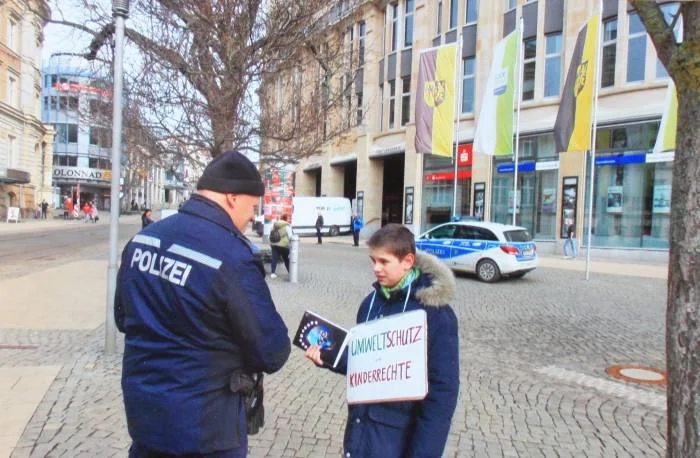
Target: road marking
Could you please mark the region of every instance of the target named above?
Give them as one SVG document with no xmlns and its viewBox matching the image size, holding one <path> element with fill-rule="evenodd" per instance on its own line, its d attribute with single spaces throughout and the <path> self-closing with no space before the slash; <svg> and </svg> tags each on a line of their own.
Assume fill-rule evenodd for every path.
<svg viewBox="0 0 700 458">
<path fill-rule="evenodd" d="M 554 366 L 548 366 L 537 369 L 538 373 L 549 376 L 564 382 L 567 382 L 593 389 L 602 393 L 619 397 L 659 410 L 665 411 L 667 407 L 666 396 L 627 386 L 617 382 L 606 380 Z"/>
</svg>

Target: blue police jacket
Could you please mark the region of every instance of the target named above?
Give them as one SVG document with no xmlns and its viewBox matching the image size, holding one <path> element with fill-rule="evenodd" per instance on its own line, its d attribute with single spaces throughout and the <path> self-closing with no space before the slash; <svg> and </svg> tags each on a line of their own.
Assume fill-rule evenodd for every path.
<svg viewBox="0 0 700 458">
<path fill-rule="evenodd" d="M 245 407 L 242 395 L 229 389 L 230 376 L 237 370 L 272 373 L 280 369 L 291 353 L 287 328 L 277 311 L 266 283 L 262 263 L 247 239 L 235 226 L 221 207 L 209 199 L 196 195 L 184 204 L 178 213 L 148 226 L 131 239 L 123 251 L 115 298 L 115 317 L 118 329 L 125 333 L 122 384 L 129 433 L 134 441 L 150 449 L 174 455 L 208 453 L 245 447 L 247 443 Z"/>
<path fill-rule="evenodd" d="M 379 284 L 373 284 L 375 290 L 364 299 L 358 311 L 357 324 L 386 316 L 400 313 L 409 311 L 421 309 L 426 311 L 427 317 L 428 384 L 429 388 L 427 396 L 421 401 L 392 402 L 350 405 L 345 433 L 343 456 L 349 458 L 368 458 L 373 457 L 396 458 L 439 458 L 443 454 L 457 402 L 459 390 L 459 342 L 457 316 L 448 304 L 454 297 L 456 287 L 453 274 L 447 266 L 435 257 L 423 252 L 418 252 L 416 265 L 421 269 L 421 275 L 415 279 L 410 288 L 394 291 L 387 299 L 381 292 Z M 347 374 L 347 348 L 337 367 L 332 371 Z"/>
</svg>

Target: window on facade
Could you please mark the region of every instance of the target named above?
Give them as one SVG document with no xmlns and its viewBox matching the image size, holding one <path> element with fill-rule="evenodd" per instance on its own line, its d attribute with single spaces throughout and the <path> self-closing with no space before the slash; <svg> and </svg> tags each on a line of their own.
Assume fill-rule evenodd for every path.
<svg viewBox="0 0 700 458">
<path fill-rule="evenodd" d="M 77 143 L 77 135 L 78 129 L 76 124 L 71 124 L 59 123 L 55 125 L 56 135 L 55 141 L 61 143 Z"/>
<path fill-rule="evenodd" d="M 627 82 L 643 81 L 645 74 L 646 42 L 646 32 L 642 23 L 637 13 L 631 13 L 629 16 L 627 69 Z"/>
<path fill-rule="evenodd" d="M 53 155 L 53 164 L 56 166 L 77 166 L 77 156 L 61 155 Z"/>
<path fill-rule="evenodd" d="M 43 100 L 44 104 L 43 106 L 45 111 L 48 111 L 49 109 L 49 98 L 48 96 L 44 96 Z"/>
<path fill-rule="evenodd" d="M 57 75 L 54 74 L 50 76 L 51 80 L 51 86 L 53 87 L 57 84 L 58 80 Z"/>
<path fill-rule="evenodd" d="M 108 159 L 104 158 L 97 158 L 91 157 L 87 160 L 89 160 L 89 167 L 91 168 L 102 169 L 102 170 L 111 169 L 111 163 Z"/>
<path fill-rule="evenodd" d="M 405 3 L 404 33 L 404 47 L 408 47 L 412 46 L 413 42 L 413 31 L 414 9 L 414 0 L 406 0 Z"/>
<path fill-rule="evenodd" d="M 478 16 L 478 0 L 467 0 L 466 2 L 465 23 L 467 24 L 476 23 Z"/>
<path fill-rule="evenodd" d="M 442 34 L 442 26 L 443 6 L 443 2 L 439 0 L 438 5 L 437 11 L 436 26 L 436 35 L 439 35 L 438 36 Z"/>
<path fill-rule="evenodd" d="M 389 120 L 388 125 L 389 129 L 395 128 L 395 95 L 396 95 L 395 91 L 396 87 L 395 80 L 391 80 L 387 83 L 389 83 Z"/>
<path fill-rule="evenodd" d="M 546 43 L 545 68 L 545 75 L 544 96 L 549 97 L 558 96 L 560 93 L 561 77 L 561 59 L 562 37 L 561 33 L 550 34 L 545 37 Z"/>
<path fill-rule="evenodd" d="M 505 0 L 506 2 L 506 9 L 509 10 L 514 9 L 516 6 L 516 0 Z"/>
<path fill-rule="evenodd" d="M 379 124 L 379 130 L 382 131 L 384 126 L 383 122 L 384 114 L 384 85 L 380 84 L 379 88 L 380 98 L 380 103 Z"/>
<path fill-rule="evenodd" d="M 49 98 L 50 106 L 51 110 L 56 110 L 57 108 L 57 97 L 55 96 L 50 96 Z"/>
<path fill-rule="evenodd" d="M 522 100 L 530 100 L 534 99 L 535 85 L 536 57 L 536 38 L 525 39 L 523 44 L 524 48 L 524 63 L 523 72 L 522 95 Z"/>
<path fill-rule="evenodd" d="M 450 0 L 450 6 L 449 25 L 448 29 L 451 30 L 457 27 L 458 17 L 458 7 L 459 1 L 457 0 Z"/>
<path fill-rule="evenodd" d="M 603 28 L 603 43 L 602 62 L 601 83 L 601 87 L 609 87 L 614 85 L 615 81 L 616 43 L 617 45 L 617 19 L 616 18 L 604 21 Z"/>
<path fill-rule="evenodd" d="M 8 76 L 8 84 L 7 93 L 8 103 L 12 106 L 16 106 L 17 102 L 17 79 L 13 76 Z"/>
<path fill-rule="evenodd" d="M 463 60 L 463 67 L 462 96 L 461 113 L 473 113 L 474 109 L 475 87 L 475 57 L 468 57 Z"/>
<path fill-rule="evenodd" d="M 59 96 L 59 107 L 62 111 L 63 110 L 67 109 L 68 104 L 68 100 L 67 97 L 63 96 Z"/>
<path fill-rule="evenodd" d="M 398 46 L 398 20 L 399 22 L 398 13 L 398 3 L 390 4 L 391 14 L 391 52 L 396 51 Z"/>
<path fill-rule="evenodd" d="M 358 24 L 358 37 L 359 41 L 358 46 L 358 64 L 361 68 L 363 66 L 365 57 L 365 51 L 366 29 L 366 23 L 363 21 Z"/>
<path fill-rule="evenodd" d="M 70 97 L 68 97 L 68 108 L 71 110 L 78 110 L 79 103 L 78 98 L 79 97 L 72 96 Z"/>
<path fill-rule="evenodd" d="M 679 3 L 668 3 L 660 5 L 660 8 L 667 24 L 671 24 L 675 15 L 676 15 L 679 9 Z M 680 43 L 682 40 L 681 32 L 682 28 L 682 18 L 679 16 L 674 27 L 675 42 Z M 668 77 L 668 73 L 665 67 L 657 57 L 656 72 L 656 78 L 664 78 Z"/>
<path fill-rule="evenodd" d="M 359 91 L 356 95 L 357 102 L 356 111 L 357 118 L 356 121 L 356 125 L 361 125 L 363 120 L 363 93 Z"/>
<path fill-rule="evenodd" d="M 410 120 L 410 97 L 411 85 L 410 83 L 411 79 L 410 75 L 402 78 L 402 104 L 401 125 L 403 126 L 407 124 Z"/>
<path fill-rule="evenodd" d="M 16 167 L 17 158 L 16 151 L 15 153 L 16 138 L 12 136 L 8 136 L 8 152 L 7 167 Z"/>
<path fill-rule="evenodd" d="M 16 34 L 17 24 L 13 19 L 8 19 L 7 40 L 7 44 L 8 48 L 14 51 L 16 50 L 15 47 L 16 44 L 15 39 Z"/>
</svg>

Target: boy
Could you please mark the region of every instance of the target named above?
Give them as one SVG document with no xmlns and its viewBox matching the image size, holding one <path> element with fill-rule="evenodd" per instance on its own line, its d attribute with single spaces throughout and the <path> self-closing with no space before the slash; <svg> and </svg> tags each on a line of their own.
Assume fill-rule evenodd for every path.
<svg viewBox="0 0 700 458">
<path fill-rule="evenodd" d="M 374 290 L 361 303 L 357 316 L 357 323 L 362 323 L 386 316 L 419 309 L 426 310 L 428 327 L 428 395 L 420 401 L 349 405 L 345 434 L 343 456 L 360 458 L 439 457 L 443 453 L 459 392 L 459 347 L 457 318 L 447 302 L 453 298 L 455 290 L 454 276 L 449 268 L 432 255 L 416 252 L 414 236 L 406 227 L 398 224 L 388 224 L 372 235 L 368 242 L 373 272 L 377 280 L 373 285 Z M 322 361 L 320 347 L 312 346 L 304 354 L 317 365 L 345 375 L 347 368 L 347 349 L 336 368 L 332 369 Z"/>
</svg>

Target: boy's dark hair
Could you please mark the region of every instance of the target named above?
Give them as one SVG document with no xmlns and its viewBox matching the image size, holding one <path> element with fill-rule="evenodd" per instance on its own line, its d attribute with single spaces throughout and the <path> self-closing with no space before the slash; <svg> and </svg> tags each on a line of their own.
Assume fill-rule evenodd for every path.
<svg viewBox="0 0 700 458">
<path fill-rule="evenodd" d="M 399 258 L 402 258 L 409 254 L 416 254 L 415 239 L 413 233 L 407 228 L 400 224 L 392 223 L 384 226 L 373 234 L 369 239 L 367 244 L 370 249 L 382 248 L 388 251 L 393 255 Z"/>
</svg>

